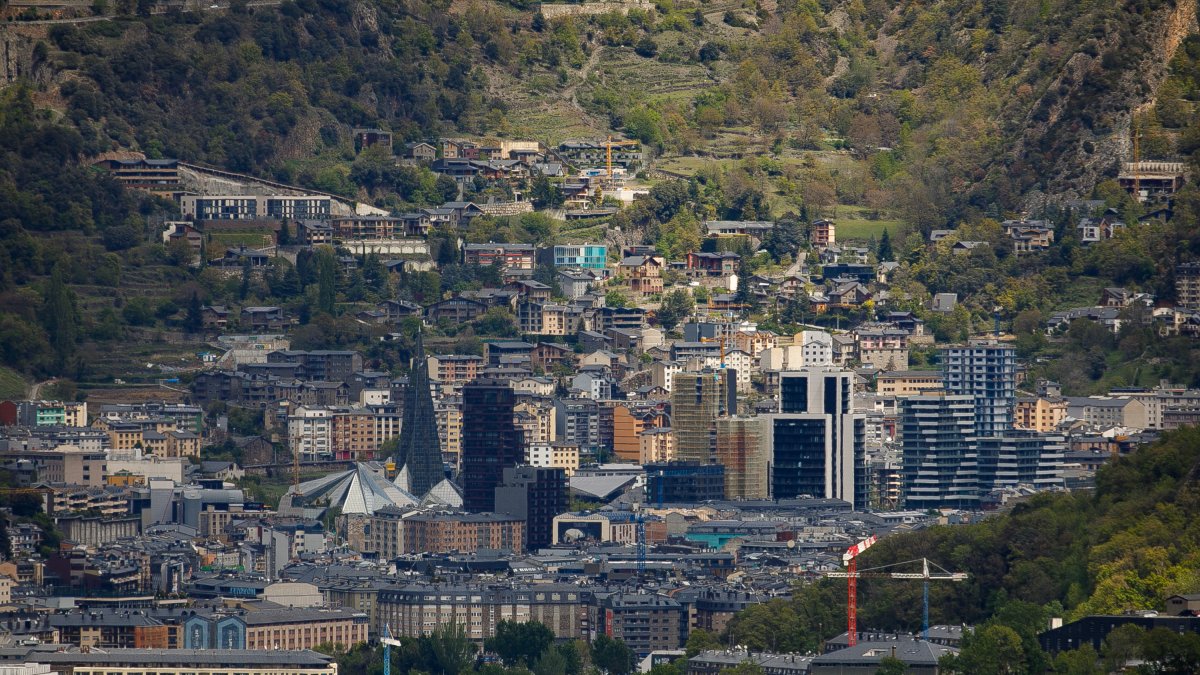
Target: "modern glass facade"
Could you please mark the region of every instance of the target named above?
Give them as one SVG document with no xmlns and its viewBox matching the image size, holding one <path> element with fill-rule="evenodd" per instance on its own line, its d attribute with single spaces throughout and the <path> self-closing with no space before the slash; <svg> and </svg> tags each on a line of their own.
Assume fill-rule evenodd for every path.
<svg viewBox="0 0 1200 675">
<path fill-rule="evenodd" d="M 606 270 L 608 259 L 607 245 L 583 244 L 581 245 L 555 245 L 554 250 L 554 265 L 560 267 L 567 267 L 597 270 Z"/>
<path fill-rule="evenodd" d="M 861 508 L 866 506 L 868 484 L 865 461 L 865 419 L 853 410 L 853 373 L 835 368 L 815 367 L 780 374 L 780 413 L 770 416 L 768 421 L 771 496 L 776 499 L 787 499 L 807 495 L 817 498 L 841 499 Z"/>
<path fill-rule="evenodd" d="M 516 427 L 514 420 L 515 394 L 507 381 L 478 379 L 463 387 L 462 466 L 465 509 L 472 512 L 495 511 L 495 488 L 502 483 L 504 469 L 520 464 L 525 457 L 521 431 Z"/>
</svg>

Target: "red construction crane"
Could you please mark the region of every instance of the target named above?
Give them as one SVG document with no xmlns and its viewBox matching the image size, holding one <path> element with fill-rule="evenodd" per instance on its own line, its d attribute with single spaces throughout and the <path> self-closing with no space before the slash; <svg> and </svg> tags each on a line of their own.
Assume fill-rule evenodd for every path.
<svg viewBox="0 0 1200 675">
<path fill-rule="evenodd" d="M 848 578 L 848 644 L 853 647 L 857 642 L 857 578 L 918 579 L 923 580 L 923 616 L 922 635 L 924 640 L 929 641 L 929 613 L 928 586 L 930 580 L 964 581 L 969 576 L 963 572 L 950 572 L 925 558 L 918 559 L 886 565 L 858 572 L 856 557 L 877 541 L 875 537 L 871 537 L 849 548 L 842 558 L 847 567 L 847 572 L 828 572 L 825 576 L 835 578 Z M 883 570 L 915 563 L 921 563 L 921 572 L 887 572 Z"/>
<path fill-rule="evenodd" d="M 848 646 L 855 646 L 857 642 L 857 557 L 877 541 L 877 537 L 872 536 L 847 549 L 843 556 L 843 562 L 847 567 L 846 576 L 848 580 Z M 840 573 L 831 573 L 827 576 L 840 576 Z"/>
</svg>

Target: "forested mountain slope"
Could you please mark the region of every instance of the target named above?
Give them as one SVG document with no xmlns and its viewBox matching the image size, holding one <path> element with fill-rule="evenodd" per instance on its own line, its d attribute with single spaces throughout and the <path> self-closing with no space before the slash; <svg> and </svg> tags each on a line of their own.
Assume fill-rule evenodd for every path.
<svg viewBox="0 0 1200 675">
<path fill-rule="evenodd" d="M 865 189 L 838 188 L 842 202 L 873 200 L 901 209 L 910 223 L 929 227 L 1056 198 L 1085 196 L 1128 155 L 1130 112 L 1152 101 L 1178 44 L 1195 29 L 1196 0 L 1038 1 L 897 0 L 696 2 L 660 0 L 650 9 L 547 19 L 536 7 L 483 0 L 286 0 L 276 7 L 235 4 L 228 10 L 186 12 L 147 3 L 112 21 L 50 25 L 8 27 L 16 62 L 9 69 L 34 81 L 39 104 L 56 110 L 82 134 L 85 156 L 119 148 L 198 161 L 350 194 L 360 187 L 348 178 L 349 129 L 383 125 L 405 141 L 445 134 L 488 134 L 556 142 L 566 136 L 622 131 L 637 136 L 661 153 L 710 155 L 732 134 L 738 136 L 738 154 L 776 155 L 784 148 L 821 149 L 834 139 L 871 160 L 864 166 Z"/>
</svg>

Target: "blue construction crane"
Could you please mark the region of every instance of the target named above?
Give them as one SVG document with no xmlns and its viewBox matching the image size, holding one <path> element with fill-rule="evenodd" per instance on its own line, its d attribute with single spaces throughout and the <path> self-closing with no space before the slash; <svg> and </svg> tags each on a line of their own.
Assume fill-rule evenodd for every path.
<svg viewBox="0 0 1200 675">
<path fill-rule="evenodd" d="M 638 510 L 636 515 L 637 555 L 637 569 L 639 576 L 644 576 L 646 569 L 646 561 L 647 553 L 646 549 L 645 520 L 642 511 Z"/>
<path fill-rule="evenodd" d="M 391 657 L 391 646 L 402 647 L 401 642 L 391 637 L 390 632 L 390 625 L 385 624 L 384 630 L 380 640 L 384 647 L 383 664 L 383 675 L 390 675 Z"/>
</svg>

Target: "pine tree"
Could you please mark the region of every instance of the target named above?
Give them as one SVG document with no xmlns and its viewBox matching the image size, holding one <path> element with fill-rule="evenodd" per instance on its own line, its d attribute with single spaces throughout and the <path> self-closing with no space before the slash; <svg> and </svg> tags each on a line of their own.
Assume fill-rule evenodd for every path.
<svg viewBox="0 0 1200 675">
<path fill-rule="evenodd" d="M 289 223 L 287 219 L 284 219 L 281 224 L 278 234 L 277 241 L 278 246 L 287 246 L 290 242 Z"/>
<path fill-rule="evenodd" d="M 336 275 L 334 255 L 329 250 L 322 250 L 317 256 L 318 310 L 332 315 L 334 314 L 336 294 Z"/>
<path fill-rule="evenodd" d="M 75 295 L 66 284 L 64 266 L 61 261 L 55 265 L 46 287 L 43 305 L 42 320 L 56 355 L 55 368 L 60 371 L 66 367 L 74 353 L 79 329 L 80 318 L 77 309 Z"/>
<path fill-rule="evenodd" d="M 242 271 L 241 284 L 239 290 L 239 299 L 244 301 L 249 294 L 252 271 L 249 259 L 246 259 L 243 265 Z"/>
<path fill-rule="evenodd" d="M 878 243 L 877 258 L 881 262 L 894 260 L 894 254 L 890 238 L 889 231 L 885 228 Z"/>
<path fill-rule="evenodd" d="M 190 298 L 185 321 L 185 327 L 188 332 L 193 333 L 200 332 L 203 327 L 202 307 L 200 299 L 197 292 L 193 291 Z"/>
</svg>

